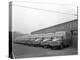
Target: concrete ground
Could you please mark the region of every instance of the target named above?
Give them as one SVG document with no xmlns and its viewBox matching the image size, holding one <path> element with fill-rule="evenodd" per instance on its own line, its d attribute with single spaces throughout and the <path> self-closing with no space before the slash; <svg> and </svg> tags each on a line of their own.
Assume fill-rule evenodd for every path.
<svg viewBox="0 0 80 60">
<path fill-rule="evenodd" d="M 14 42 L 12 47 L 13 49 L 13 54 L 15 58 L 26 58 L 33 57 L 37 57 L 50 56 L 57 56 L 70 55 L 76 55 L 77 53 L 77 49 L 70 47 L 65 48 L 60 50 L 52 50 L 48 48 L 34 47 L 29 46 L 20 44 L 14 44 Z"/>
</svg>

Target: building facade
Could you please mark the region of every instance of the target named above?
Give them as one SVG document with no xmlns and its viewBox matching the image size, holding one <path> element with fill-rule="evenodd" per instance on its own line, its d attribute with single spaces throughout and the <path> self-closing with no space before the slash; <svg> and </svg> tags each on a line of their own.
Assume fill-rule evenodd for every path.
<svg viewBox="0 0 80 60">
<path fill-rule="evenodd" d="M 78 30 L 78 20 L 76 19 L 74 20 L 60 24 L 46 28 L 35 31 L 31 32 L 31 34 L 35 34 L 48 33 L 54 33 L 60 31 L 69 31 Z"/>
</svg>

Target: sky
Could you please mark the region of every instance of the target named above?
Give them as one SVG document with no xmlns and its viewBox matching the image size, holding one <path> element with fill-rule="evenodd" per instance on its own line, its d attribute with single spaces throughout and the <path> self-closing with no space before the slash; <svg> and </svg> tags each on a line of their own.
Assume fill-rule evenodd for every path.
<svg viewBox="0 0 80 60">
<path fill-rule="evenodd" d="M 77 4 L 75 0 L 59 0 L 61 1 L 57 0 L 26 0 L 26 2 L 24 1 L 21 2 L 15 1 L 12 2 L 12 31 L 15 31 L 23 33 L 32 33 L 30 32 L 34 31 L 48 27 L 56 25 L 62 23 L 73 20 L 77 18 L 77 16 L 75 16 L 77 13 L 77 6 L 76 8 Z"/>
</svg>

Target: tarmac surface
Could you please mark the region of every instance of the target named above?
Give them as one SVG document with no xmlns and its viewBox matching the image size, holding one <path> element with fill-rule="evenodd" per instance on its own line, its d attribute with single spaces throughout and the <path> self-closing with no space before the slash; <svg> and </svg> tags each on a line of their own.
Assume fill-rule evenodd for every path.
<svg viewBox="0 0 80 60">
<path fill-rule="evenodd" d="M 55 50 L 51 50 L 50 48 L 46 48 L 36 47 L 29 46 L 21 44 L 14 44 L 14 42 L 12 47 L 13 49 L 12 48 L 13 52 L 14 58 L 28 58 L 35 57 L 39 57 L 52 56 L 58 56 L 71 55 L 76 55 L 78 53 L 76 48 L 68 47 L 63 49 Z"/>
</svg>

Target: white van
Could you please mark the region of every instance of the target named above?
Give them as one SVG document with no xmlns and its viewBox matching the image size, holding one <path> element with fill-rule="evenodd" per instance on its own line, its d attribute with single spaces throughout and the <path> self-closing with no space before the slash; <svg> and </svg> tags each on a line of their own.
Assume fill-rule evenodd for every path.
<svg viewBox="0 0 80 60">
<path fill-rule="evenodd" d="M 49 45 L 52 49 L 57 48 L 63 48 L 69 46 L 71 43 L 71 32 L 61 31 L 55 33 L 54 40 L 53 38 L 50 42 L 49 40 Z"/>
</svg>

